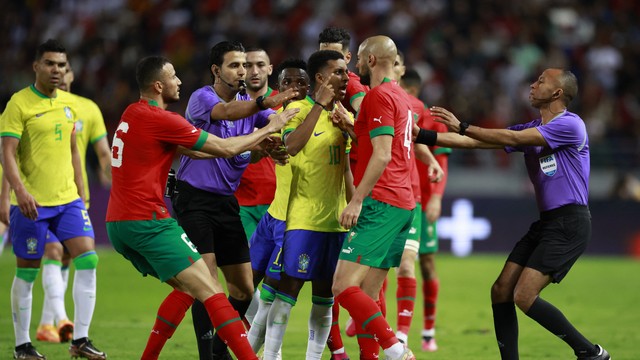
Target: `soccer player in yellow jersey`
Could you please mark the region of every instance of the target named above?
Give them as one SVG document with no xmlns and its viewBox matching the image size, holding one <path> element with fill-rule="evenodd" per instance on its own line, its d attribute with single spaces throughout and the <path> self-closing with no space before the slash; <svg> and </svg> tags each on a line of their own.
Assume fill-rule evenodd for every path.
<svg viewBox="0 0 640 360">
<path fill-rule="evenodd" d="M 315 85 L 312 97 L 289 104 L 288 109 L 297 107 L 300 111 L 283 129 L 283 140 L 289 154 L 293 157 L 291 169 L 292 175 L 282 252 L 282 274 L 276 296 L 268 315 L 264 359 L 275 359 L 283 338 L 291 310 L 296 303 L 299 292 L 306 281 L 312 281 L 312 307 L 309 322 L 309 336 L 306 359 L 320 359 L 328 338 L 332 321 L 331 308 L 334 302 L 331 290 L 333 274 L 346 231 L 338 222 L 339 215 L 346 205 L 348 188 L 352 189 L 352 178 L 348 165 L 348 150 L 350 143 L 348 134 L 334 124 L 332 117 L 340 117 L 342 121 L 353 122 L 353 118 L 339 103 L 346 93 L 348 79 L 346 63 L 342 54 L 336 51 L 326 50 L 313 53 L 307 63 L 307 72 Z"/>
<path fill-rule="evenodd" d="M 44 251 L 45 241 L 48 230 L 64 243 L 73 259 L 76 270 L 73 287 L 73 295 L 75 306 L 75 326 L 72 343 L 69 351 L 71 355 L 97 359 L 106 359 L 106 354 L 94 347 L 88 337 L 89 327 L 95 305 L 97 255 L 95 251 L 93 228 L 85 207 L 80 155 L 76 147 L 75 124 L 77 117 L 74 109 L 76 99 L 68 93 L 56 90 L 66 71 L 67 57 L 65 47 L 55 40 L 49 40 L 38 47 L 33 67 L 36 82 L 13 95 L 0 119 L 0 134 L 2 142 L 4 172 L 12 191 L 10 217 L 12 232 L 11 236 L 17 261 L 17 269 L 11 291 L 11 298 L 16 344 L 14 358 L 44 359 L 31 343 L 29 328 L 31 315 L 33 282 L 38 274 Z M 53 305 L 56 310 L 61 307 L 61 298 L 56 298 Z M 60 282 L 55 288 L 62 290 L 62 276 L 58 276 Z"/>
<path fill-rule="evenodd" d="M 92 144 L 100 165 L 100 171 L 99 178 L 106 180 L 110 184 L 110 160 L 111 156 L 108 141 L 106 137 L 107 133 L 102 114 L 96 103 L 89 99 L 75 94 L 70 94 L 75 98 L 76 102 L 73 109 L 78 116 L 75 123 L 76 143 L 81 159 L 83 181 L 86 199 L 85 204 L 88 210 L 90 203 L 90 196 L 88 178 L 86 168 L 86 153 L 89 145 Z M 63 317 L 55 317 L 56 312 L 52 306 L 51 296 L 59 296 L 59 290 L 45 291 L 42 315 L 36 334 L 36 340 L 58 343 L 71 340 L 73 329 L 73 323 L 68 320 L 64 306 L 64 295 L 62 299 L 63 305 L 58 315 Z M 46 241 L 42 272 L 43 289 L 49 289 L 60 281 L 54 278 L 61 272 L 63 281 L 62 296 L 67 288 L 70 258 L 69 254 L 64 252 L 62 244 L 53 234 L 48 234 Z M 74 73 L 68 62 L 66 72 L 57 88 L 71 93 L 71 85 L 74 80 Z"/>
<path fill-rule="evenodd" d="M 285 220 L 287 212 L 291 180 L 291 168 L 294 158 L 289 158 L 289 162 L 275 167 L 276 181 L 276 189 L 273 200 L 266 213 L 260 220 L 250 239 L 250 253 L 254 282 L 256 286 L 262 281 L 261 289 L 259 292 L 258 309 L 251 322 L 248 338 L 253 350 L 257 353 L 264 343 L 268 314 L 275 297 L 275 293 L 280 279 L 282 243 L 286 226 Z M 283 92 L 291 88 L 299 94 L 293 101 L 305 99 L 309 90 L 310 79 L 306 71 L 306 61 L 299 59 L 287 59 L 278 66 L 278 91 Z M 278 111 L 284 110 L 290 101 L 286 101 Z"/>
</svg>

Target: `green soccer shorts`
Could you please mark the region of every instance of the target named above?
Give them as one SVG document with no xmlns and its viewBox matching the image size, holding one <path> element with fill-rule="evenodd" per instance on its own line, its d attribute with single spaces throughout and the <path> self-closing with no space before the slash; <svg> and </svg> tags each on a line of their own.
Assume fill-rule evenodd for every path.
<svg viewBox="0 0 640 360">
<path fill-rule="evenodd" d="M 158 278 L 163 282 L 169 280 L 201 258 L 196 248 L 188 238 L 184 231 L 173 218 L 159 220 L 125 221 L 107 222 L 106 226 L 109 239 L 116 250 L 132 263 L 137 270 L 144 276 L 150 275 Z"/>
</svg>

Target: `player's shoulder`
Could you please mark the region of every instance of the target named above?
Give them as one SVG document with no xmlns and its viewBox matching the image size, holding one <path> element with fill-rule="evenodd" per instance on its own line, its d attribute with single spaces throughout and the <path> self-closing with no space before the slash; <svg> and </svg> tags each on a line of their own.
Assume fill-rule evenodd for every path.
<svg viewBox="0 0 640 360">
<path fill-rule="evenodd" d="M 294 108 L 301 109 L 301 111 L 305 109 L 311 108 L 315 103 L 313 99 L 309 96 L 306 96 L 305 99 L 299 100 L 298 100 L 291 102 L 287 105 L 287 109 Z"/>
<path fill-rule="evenodd" d="M 30 101 L 35 96 L 41 97 L 45 97 L 44 95 L 40 94 L 34 86 L 30 85 L 17 91 L 13 93 L 9 101 L 10 103 L 17 104 L 21 104 L 25 102 Z"/>
</svg>

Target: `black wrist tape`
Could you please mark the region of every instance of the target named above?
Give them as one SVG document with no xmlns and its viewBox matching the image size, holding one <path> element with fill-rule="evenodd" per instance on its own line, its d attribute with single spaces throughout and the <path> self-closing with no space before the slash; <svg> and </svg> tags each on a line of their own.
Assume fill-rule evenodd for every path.
<svg viewBox="0 0 640 360">
<path fill-rule="evenodd" d="M 437 132 L 432 130 L 420 129 L 415 141 L 417 143 L 432 146 L 436 144 L 437 136 Z"/>
</svg>

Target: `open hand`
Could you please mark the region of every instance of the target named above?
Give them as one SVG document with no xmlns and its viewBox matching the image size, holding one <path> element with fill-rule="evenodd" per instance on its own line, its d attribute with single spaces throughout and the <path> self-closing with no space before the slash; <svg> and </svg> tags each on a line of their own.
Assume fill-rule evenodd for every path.
<svg viewBox="0 0 640 360">
<path fill-rule="evenodd" d="M 460 122 L 455 115 L 446 109 L 435 106 L 431 106 L 430 111 L 431 115 L 434 116 L 436 121 L 445 124 L 449 130 L 449 131 L 454 132 L 460 132 Z"/>
</svg>

